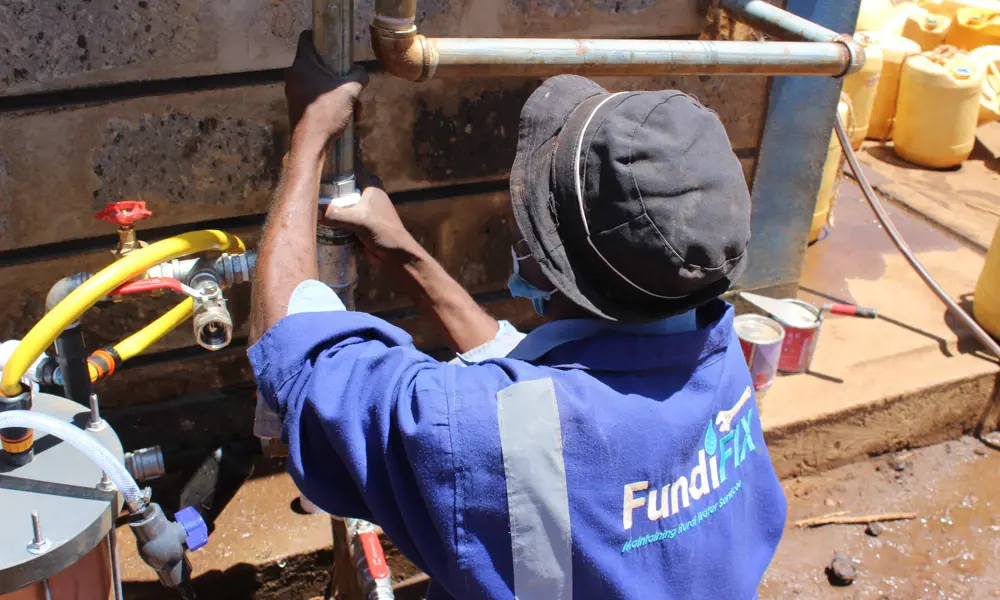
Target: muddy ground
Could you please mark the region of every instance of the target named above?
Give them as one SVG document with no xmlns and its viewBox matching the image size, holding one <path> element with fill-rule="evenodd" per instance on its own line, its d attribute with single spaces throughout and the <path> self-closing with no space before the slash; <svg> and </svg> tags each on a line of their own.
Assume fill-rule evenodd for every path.
<svg viewBox="0 0 1000 600">
<path fill-rule="evenodd" d="M 970 437 L 948 443 L 871 459 L 813 476 L 786 481 L 784 485 L 789 501 L 789 519 L 784 539 L 759 591 L 761 600 L 791 598 L 816 599 L 980 599 L 1000 596 L 1000 453 Z M 796 528 L 794 521 L 845 511 L 849 515 L 901 512 L 916 513 L 917 519 L 884 523 L 877 537 L 866 533 L 866 525 L 832 525 L 810 529 Z M 857 572 L 854 584 L 841 587 L 832 586 L 825 571 L 837 552 L 849 558 Z"/>
<path fill-rule="evenodd" d="M 790 509 L 787 528 L 777 554 L 760 588 L 760 599 L 881 600 L 1000 598 L 1000 452 L 970 437 L 934 446 L 877 457 L 820 474 L 784 481 Z M 303 600 L 316 597 L 325 588 L 331 556 L 329 550 L 285 560 L 260 568 L 242 564 L 223 572 L 211 572 L 195 578 L 195 587 L 200 597 L 264 600 Z M 847 516 L 915 512 L 915 519 L 886 522 L 866 533 L 866 524 L 799 528 L 795 521 L 841 512 Z M 124 587 L 129 600 L 155 600 L 177 598 L 156 583 L 131 582 Z M 838 553 L 856 573 L 851 585 L 832 586 L 825 570 Z M 391 546 L 386 553 L 397 583 L 415 574 L 415 569 Z M 421 599 L 426 588 L 424 583 L 397 592 L 397 599 Z"/>
</svg>

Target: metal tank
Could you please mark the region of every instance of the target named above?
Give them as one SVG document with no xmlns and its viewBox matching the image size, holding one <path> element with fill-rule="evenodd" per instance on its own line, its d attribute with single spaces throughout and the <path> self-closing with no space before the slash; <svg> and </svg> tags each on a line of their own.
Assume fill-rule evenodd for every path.
<svg viewBox="0 0 1000 600">
<path fill-rule="evenodd" d="M 91 597 L 120 597 L 121 582 L 117 562 L 117 549 L 114 525 L 124 501 L 104 475 L 100 467 L 75 448 L 52 435 L 35 432 L 33 460 L 17 467 L 6 459 L 0 469 L 0 513 L 3 523 L 3 541 L 0 545 L 0 600 L 29 600 L 67 597 L 79 589 L 94 590 Z M 84 429 L 120 460 L 123 456 L 122 445 L 113 429 L 98 416 L 96 422 L 91 419 L 91 411 L 77 403 L 54 395 L 35 393 L 32 399 L 32 409 Z"/>
</svg>

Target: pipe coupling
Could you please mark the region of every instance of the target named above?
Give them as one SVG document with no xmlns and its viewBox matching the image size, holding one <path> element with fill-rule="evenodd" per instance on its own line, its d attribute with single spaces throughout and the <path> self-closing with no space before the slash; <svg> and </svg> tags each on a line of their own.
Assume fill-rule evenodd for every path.
<svg viewBox="0 0 1000 600">
<path fill-rule="evenodd" d="M 224 282 L 226 287 L 231 287 L 243 283 L 250 282 L 253 276 L 256 264 L 256 252 L 247 250 L 244 254 L 232 254 L 224 253 L 215 261 L 215 270 L 219 279 Z"/>
<path fill-rule="evenodd" d="M 31 462 L 33 458 L 33 448 L 34 438 L 32 429 L 17 427 L 11 427 L 0 430 L 0 442 L 2 442 L 1 463 L 6 466 L 17 467 L 25 465 Z M 32 406 L 32 390 L 26 389 L 21 394 L 11 397 L 0 396 L 0 412 L 11 410 L 30 410 Z"/>
<path fill-rule="evenodd" d="M 847 61 L 845 71 L 835 77 L 841 78 L 859 71 L 863 68 L 866 60 L 866 55 L 864 46 L 855 40 L 851 35 L 843 34 L 838 38 L 837 42 L 841 44 L 846 48 L 847 54 Z"/>
<path fill-rule="evenodd" d="M 151 447 L 139 449 L 132 452 L 125 453 L 124 458 L 125 467 L 137 482 L 143 482 L 157 479 L 164 476 L 166 472 L 162 450 L 159 445 Z"/>
</svg>

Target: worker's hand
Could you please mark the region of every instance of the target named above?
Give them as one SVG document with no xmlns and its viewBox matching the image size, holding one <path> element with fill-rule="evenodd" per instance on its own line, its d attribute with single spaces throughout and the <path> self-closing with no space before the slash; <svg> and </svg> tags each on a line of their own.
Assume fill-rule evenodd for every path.
<svg viewBox="0 0 1000 600">
<path fill-rule="evenodd" d="M 363 189 L 361 199 L 356 205 L 343 208 L 328 206 L 325 215 L 325 220 L 328 224 L 352 231 L 361 243 L 367 258 L 377 266 L 393 268 L 413 259 L 415 255 L 421 252 L 419 244 L 406 229 L 389 197 L 384 190 L 381 181 L 360 166 L 356 174 L 359 187 Z"/>
<path fill-rule="evenodd" d="M 344 76 L 337 76 L 326 68 L 315 50 L 311 31 L 305 31 L 300 36 L 296 55 L 293 64 L 285 73 L 285 91 L 292 134 L 292 149 L 302 148 L 311 151 L 321 151 L 331 139 L 340 137 L 354 113 L 359 95 L 368 82 L 367 73 L 357 65 L 352 72 Z"/>
</svg>

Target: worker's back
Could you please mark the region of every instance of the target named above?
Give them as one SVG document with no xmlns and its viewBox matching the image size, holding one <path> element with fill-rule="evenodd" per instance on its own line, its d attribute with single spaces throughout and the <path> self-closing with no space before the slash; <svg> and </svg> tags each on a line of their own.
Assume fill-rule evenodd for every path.
<svg viewBox="0 0 1000 600">
<path fill-rule="evenodd" d="M 606 331 L 553 349 L 531 365 L 511 360 L 494 361 L 518 382 L 498 394 L 495 413 L 491 397 L 462 397 L 456 406 L 458 459 L 465 462 L 455 506 L 460 515 L 459 552 L 466 557 L 470 589 L 451 592 L 457 597 L 511 597 L 497 592 L 510 586 L 518 599 L 537 598 L 752 598 L 779 541 L 785 520 L 785 501 L 764 444 L 749 374 L 732 330 L 732 309 L 721 315 L 724 304 L 718 301 L 699 312 L 715 312 L 713 321 L 694 331 L 659 336 Z M 480 377 L 489 365 L 480 365 L 459 377 Z M 470 403 L 491 405 L 490 411 L 469 407 Z"/>
<path fill-rule="evenodd" d="M 440 363 L 415 350 L 406 332 L 367 314 L 335 312 L 291 315 L 270 330 L 251 351 L 262 392 L 285 414 L 285 430 L 290 449 L 289 471 L 304 494 L 330 513 L 375 520 L 404 553 L 433 577 L 431 598 L 548 600 L 571 599 L 751 598 L 781 536 L 786 503 L 768 457 L 744 359 L 732 328 L 733 308 L 718 299 L 698 309 L 692 330 L 624 329 L 611 322 L 584 321 L 597 328 L 569 338 L 566 331 L 533 332 L 509 356 L 464 367 Z"/>
</svg>

